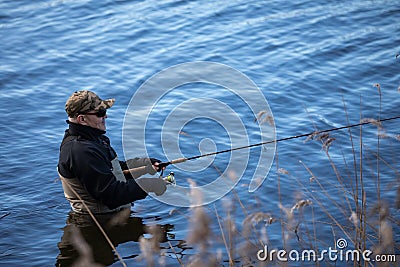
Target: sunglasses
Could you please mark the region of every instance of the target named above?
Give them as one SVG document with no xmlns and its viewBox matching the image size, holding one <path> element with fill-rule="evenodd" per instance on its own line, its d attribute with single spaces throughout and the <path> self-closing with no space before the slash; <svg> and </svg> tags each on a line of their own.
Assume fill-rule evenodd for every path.
<svg viewBox="0 0 400 267">
<path fill-rule="evenodd" d="M 102 117 L 106 116 L 107 110 L 105 109 L 101 109 L 96 112 L 88 113 L 83 114 L 85 115 L 96 115 L 98 117 Z"/>
</svg>

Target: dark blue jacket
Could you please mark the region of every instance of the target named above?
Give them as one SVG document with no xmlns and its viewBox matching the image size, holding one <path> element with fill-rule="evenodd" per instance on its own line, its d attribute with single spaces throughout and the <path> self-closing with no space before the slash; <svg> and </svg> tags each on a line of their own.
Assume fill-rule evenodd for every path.
<svg viewBox="0 0 400 267">
<path fill-rule="evenodd" d="M 91 127 L 77 124 L 67 121 L 69 125 L 69 129 L 67 129 L 61 145 L 58 166 L 58 171 L 61 177 L 75 185 L 80 183 L 82 188 L 77 188 L 82 192 L 81 194 L 88 198 L 92 197 L 94 199 L 88 200 L 88 203 L 95 201 L 106 206 L 111 210 L 146 197 L 147 193 L 137 184 L 131 175 L 125 175 L 125 179 L 114 176 L 112 161 L 116 159 L 117 155 L 113 148 L 110 145 L 109 137 L 105 136 L 105 132 Z M 136 158 L 128 161 L 129 165 L 124 161 L 119 161 L 122 170 L 135 167 L 146 166 L 146 172 L 135 174 L 137 177 L 147 173 L 155 174 L 155 172 L 151 165 L 150 160 L 146 158 Z M 64 191 L 66 193 L 66 189 L 63 183 Z M 72 179 L 77 179 L 74 183 Z M 72 203 L 66 194 L 68 200 Z M 74 197 L 72 198 L 79 201 Z"/>
</svg>

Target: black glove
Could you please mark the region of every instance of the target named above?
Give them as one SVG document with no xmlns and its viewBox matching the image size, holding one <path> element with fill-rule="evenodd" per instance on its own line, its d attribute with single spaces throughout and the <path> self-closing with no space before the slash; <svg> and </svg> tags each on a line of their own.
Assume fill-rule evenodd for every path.
<svg viewBox="0 0 400 267">
<path fill-rule="evenodd" d="M 159 160 L 155 158 L 149 158 L 153 166 L 155 163 L 161 163 L 161 160 Z"/>
<path fill-rule="evenodd" d="M 151 163 L 154 167 L 156 163 L 159 163 L 160 165 L 161 162 L 162 161 L 155 158 L 149 158 L 151 162 Z M 157 172 L 161 171 L 162 168 L 158 166 L 156 166 L 157 168 L 156 172 L 157 170 Z"/>
<path fill-rule="evenodd" d="M 158 167 L 159 165 L 159 168 L 163 169 L 161 168 L 165 168 L 172 163 L 168 162 L 161 162 L 163 163 L 159 163 Z"/>
<path fill-rule="evenodd" d="M 163 179 L 157 178 L 139 178 L 137 179 L 136 180 L 137 184 L 145 191 L 148 193 L 150 192 L 154 192 L 157 196 L 163 195 L 166 190 L 166 183 Z"/>
<path fill-rule="evenodd" d="M 153 166 L 155 163 L 159 163 L 159 165 L 157 165 L 159 168 L 158 172 L 159 170 L 160 172 L 161 168 L 164 168 L 171 164 L 170 162 L 163 162 L 155 158 L 150 158 L 150 160 Z"/>
</svg>

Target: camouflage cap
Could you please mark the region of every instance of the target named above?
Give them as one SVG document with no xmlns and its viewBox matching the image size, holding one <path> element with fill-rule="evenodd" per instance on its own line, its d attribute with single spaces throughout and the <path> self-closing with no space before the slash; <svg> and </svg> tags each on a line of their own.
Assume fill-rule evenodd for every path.
<svg viewBox="0 0 400 267">
<path fill-rule="evenodd" d="M 75 117 L 80 114 L 83 114 L 89 111 L 103 109 L 101 108 L 107 109 L 113 106 L 115 99 L 102 100 L 94 93 L 90 91 L 84 90 L 80 90 L 82 91 L 77 91 L 72 94 L 67 101 L 65 105 L 65 110 L 69 117 Z"/>
</svg>

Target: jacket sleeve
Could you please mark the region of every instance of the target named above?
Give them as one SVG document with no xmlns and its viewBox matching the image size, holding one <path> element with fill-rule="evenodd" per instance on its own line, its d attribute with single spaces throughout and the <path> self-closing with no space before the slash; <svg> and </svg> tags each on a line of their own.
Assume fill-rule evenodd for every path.
<svg viewBox="0 0 400 267">
<path fill-rule="evenodd" d="M 144 199 L 148 194 L 138 185 L 134 179 L 129 180 L 125 182 L 116 179 L 112 172 L 112 167 L 110 162 L 106 155 L 99 149 L 93 146 L 79 144 L 81 145 L 75 147 L 72 160 L 72 167 L 76 176 L 82 183 L 85 188 L 93 198 L 108 206 L 111 209 L 115 208 L 122 205 L 127 204 L 140 199 Z"/>
</svg>

